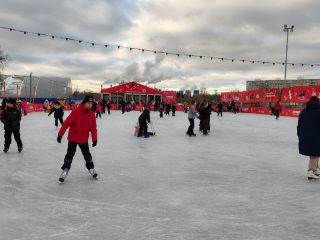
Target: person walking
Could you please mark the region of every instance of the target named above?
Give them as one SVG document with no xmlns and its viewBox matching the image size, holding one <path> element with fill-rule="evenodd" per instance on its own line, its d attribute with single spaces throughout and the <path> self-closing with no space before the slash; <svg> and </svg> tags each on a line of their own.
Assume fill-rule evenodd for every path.
<svg viewBox="0 0 320 240">
<path fill-rule="evenodd" d="M 192 136 L 196 136 L 196 134 L 194 132 L 194 120 L 196 117 L 199 118 L 199 116 L 197 112 L 195 110 L 196 103 L 195 100 L 192 100 L 190 106 L 188 115 L 188 119 L 190 124 L 188 129 L 186 133 L 186 135 Z"/>
<path fill-rule="evenodd" d="M 94 168 L 94 163 L 93 163 L 91 154 L 89 150 L 89 146 L 88 142 L 89 136 L 89 132 L 91 132 L 92 142 L 93 142 L 92 147 L 95 147 L 97 144 L 97 131 L 96 120 L 95 115 L 91 109 L 93 100 L 92 96 L 86 95 L 84 99 L 78 108 L 74 109 L 67 118 L 59 131 L 57 139 L 58 143 L 61 143 L 61 139 L 68 128 L 70 127 L 68 135 L 68 145 L 67 154 L 65 155 L 64 162 L 61 168 L 63 171 L 59 178 L 59 182 L 64 182 L 71 168 L 72 161 L 78 144 L 84 157 L 86 163 L 86 167 L 93 178 L 97 178 L 98 175 Z"/>
<path fill-rule="evenodd" d="M 49 106 L 49 102 L 47 98 L 44 102 L 44 107 L 43 107 L 45 114 L 48 106 Z"/>
<path fill-rule="evenodd" d="M 163 116 L 164 104 L 165 103 L 161 102 L 159 104 L 159 114 L 160 118 L 163 118 Z"/>
<path fill-rule="evenodd" d="M 63 116 L 64 114 L 63 107 L 61 107 L 60 102 L 56 101 L 54 107 L 53 107 L 48 115 L 49 117 L 54 111 L 55 125 L 57 130 L 58 128 L 58 121 L 59 119 L 61 126 L 63 123 Z"/>
<path fill-rule="evenodd" d="M 187 113 L 187 102 L 184 102 L 183 109 L 184 107 L 184 113 Z"/>
<path fill-rule="evenodd" d="M 148 138 L 150 137 L 147 133 L 148 128 L 147 123 L 150 123 L 150 110 L 146 108 L 147 109 L 144 109 L 143 113 L 140 115 L 138 119 L 140 127 L 139 130 L 137 137 L 142 137 L 142 130 L 144 133 L 144 138 Z"/>
<path fill-rule="evenodd" d="M 320 112 L 319 108 L 320 108 L 319 100 L 316 96 L 312 96 L 306 104 L 306 109 L 302 110 L 299 115 L 297 129 L 297 134 L 299 142 L 299 153 L 306 156 L 309 156 L 309 165 L 308 169 L 307 174 L 308 179 L 319 179 L 320 172 L 319 168 L 320 144 Z"/>
<path fill-rule="evenodd" d="M 4 125 L 4 129 L 5 133 L 4 135 L 5 139 L 4 144 L 4 150 L 2 150 L 6 153 L 9 150 L 11 142 L 12 142 L 11 137 L 12 133 L 17 144 L 18 150 L 20 153 L 23 149 L 23 145 L 20 136 L 20 123 L 22 114 L 21 113 L 15 106 L 15 101 L 12 99 L 8 99 L 7 102 L 7 108 L 1 112 L 1 121 Z"/>
<path fill-rule="evenodd" d="M 280 111 L 282 111 L 282 107 L 279 102 L 278 100 L 274 107 L 276 118 L 277 121 L 279 118 Z"/>
<path fill-rule="evenodd" d="M 22 109 L 24 112 L 24 116 L 28 115 L 27 114 L 27 103 L 24 99 L 22 105 Z"/>
</svg>

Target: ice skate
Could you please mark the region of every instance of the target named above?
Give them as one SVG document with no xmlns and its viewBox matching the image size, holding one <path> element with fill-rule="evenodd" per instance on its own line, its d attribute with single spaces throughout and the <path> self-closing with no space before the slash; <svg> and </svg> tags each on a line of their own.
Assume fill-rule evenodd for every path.
<svg viewBox="0 0 320 240">
<path fill-rule="evenodd" d="M 23 149 L 23 146 L 18 146 L 18 150 L 20 153 Z"/>
<path fill-rule="evenodd" d="M 4 147 L 4 150 L 2 150 L 6 153 L 9 149 L 9 147 Z"/>
<path fill-rule="evenodd" d="M 313 171 L 311 170 L 310 169 L 307 173 L 308 180 L 313 180 L 311 179 L 318 180 L 319 180 L 319 177 L 315 175 Z"/>
<path fill-rule="evenodd" d="M 142 137 L 142 134 L 137 134 L 137 137 Z"/>
<path fill-rule="evenodd" d="M 59 180 L 60 182 L 64 182 L 64 181 L 66 178 L 68 174 L 69 169 L 66 168 L 66 170 L 65 168 L 60 176 Z"/>
<path fill-rule="evenodd" d="M 144 134 L 144 138 L 149 138 L 150 136 L 148 134 Z"/>
<path fill-rule="evenodd" d="M 89 172 L 93 177 L 93 178 L 97 178 L 98 174 L 97 173 L 94 169 L 90 169 L 88 170 Z"/>
<path fill-rule="evenodd" d="M 320 175 L 320 171 L 319 167 L 317 168 L 315 168 L 317 169 L 313 171 L 316 176 L 319 176 Z"/>
</svg>

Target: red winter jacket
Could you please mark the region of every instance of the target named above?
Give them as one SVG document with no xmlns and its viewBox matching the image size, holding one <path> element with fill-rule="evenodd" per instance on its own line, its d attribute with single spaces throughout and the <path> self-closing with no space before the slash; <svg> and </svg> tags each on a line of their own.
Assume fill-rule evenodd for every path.
<svg viewBox="0 0 320 240">
<path fill-rule="evenodd" d="M 87 143 L 89 138 L 89 131 L 91 131 L 92 139 L 92 141 L 97 141 L 97 131 L 95 114 L 94 113 L 91 109 L 89 110 L 84 109 L 83 105 L 81 103 L 80 106 L 72 111 L 65 121 L 64 122 L 58 134 L 58 136 L 63 136 L 66 131 L 68 127 L 70 127 L 68 135 L 68 140 L 74 142 L 81 144 L 83 143 Z"/>
<path fill-rule="evenodd" d="M 282 106 L 278 103 L 276 103 L 274 109 L 277 110 L 282 110 Z"/>
<path fill-rule="evenodd" d="M 100 104 L 98 104 L 96 108 L 96 111 L 100 112 L 101 110 L 102 112 L 102 108 Z"/>
</svg>

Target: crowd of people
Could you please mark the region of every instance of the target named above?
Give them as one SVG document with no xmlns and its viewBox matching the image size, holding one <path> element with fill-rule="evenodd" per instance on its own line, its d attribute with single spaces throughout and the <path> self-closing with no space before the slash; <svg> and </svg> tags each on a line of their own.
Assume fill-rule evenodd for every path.
<svg viewBox="0 0 320 240">
<path fill-rule="evenodd" d="M 94 168 L 94 164 L 89 149 L 88 139 L 91 131 L 92 143 L 92 147 L 97 146 L 97 131 L 96 118 L 102 114 L 105 114 L 105 109 L 108 108 L 108 114 L 111 114 L 111 102 L 101 99 L 97 102 L 88 94 L 76 109 L 74 101 L 70 103 L 72 111 L 64 122 L 63 117 L 64 113 L 63 106 L 59 101 L 55 102 L 52 108 L 48 100 L 45 100 L 43 108 L 45 113 L 49 112 L 48 117 L 54 112 L 55 124 L 57 130 L 59 121 L 61 126 L 57 139 L 58 143 L 61 143 L 61 139 L 68 128 L 70 128 L 68 135 L 68 148 L 61 168 L 63 171 L 59 178 L 60 182 L 64 182 L 71 168 L 72 161 L 76 151 L 76 147 L 79 145 L 85 160 L 87 169 L 95 179 L 98 175 Z M 297 134 L 299 141 L 299 153 L 309 157 L 309 164 L 307 174 L 308 179 L 313 179 L 318 180 L 320 175 L 319 163 L 320 153 L 320 107 L 319 100 L 316 96 L 312 96 L 306 104 L 306 109 L 302 110 L 299 116 L 297 130 Z M 195 118 L 199 119 L 199 129 L 203 135 L 207 135 L 210 130 L 210 116 L 212 112 L 216 112 L 218 116 L 222 116 L 222 111 L 229 111 L 234 113 L 239 112 L 239 106 L 235 105 L 234 100 L 228 103 L 222 102 L 213 107 L 205 98 L 201 103 L 196 103 L 193 99 L 189 105 L 189 112 L 188 109 L 188 104 L 184 103 L 183 107 L 184 113 L 188 113 L 189 126 L 186 133 L 189 137 L 197 136 L 194 132 Z M 12 140 L 12 134 L 18 146 L 18 151 L 21 152 L 23 148 L 20 132 L 21 111 L 27 116 L 27 102 L 19 100 L 17 102 L 13 99 L 5 98 L 2 102 L 2 106 L 1 121 L 4 125 L 4 150 L 5 154 L 9 150 Z M 138 119 L 137 137 L 142 137 L 149 138 L 148 125 L 150 122 L 150 116 L 151 106 L 148 101 L 145 105 L 141 100 L 140 105 L 141 114 Z M 154 111 L 160 111 L 160 118 L 163 118 L 163 110 L 168 117 L 171 111 L 173 116 L 175 116 L 176 107 L 175 102 L 171 103 L 158 102 L 154 106 Z M 277 102 L 273 111 L 271 108 L 271 115 L 275 114 L 277 121 L 282 110 L 281 104 Z M 130 109 L 135 109 L 134 102 L 129 105 Z M 126 109 L 126 105 L 123 104 L 122 109 L 123 114 Z M 242 111 L 242 104 L 240 104 L 240 111 Z"/>
</svg>

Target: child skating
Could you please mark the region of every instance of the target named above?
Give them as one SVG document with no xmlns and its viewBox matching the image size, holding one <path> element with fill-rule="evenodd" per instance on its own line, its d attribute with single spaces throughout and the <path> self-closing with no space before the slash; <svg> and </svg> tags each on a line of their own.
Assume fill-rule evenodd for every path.
<svg viewBox="0 0 320 240">
<path fill-rule="evenodd" d="M 89 150 L 89 146 L 88 142 L 89 136 L 89 132 L 91 132 L 92 142 L 93 142 L 92 147 L 95 147 L 97 144 L 97 130 L 95 114 L 91 109 L 93 100 L 92 96 L 87 95 L 78 108 L 74 109 L 67 118 L 63 124 L 58 134 L 57 140 L 60 144 L 62 137 L 68 128 L 70 127 L 68 135 L 68 146 L 67 153 L 64 159 L 64 163 L 61 168 L 63 171 L 59 179 L 60 182 L 64 182 L 71 168 L 72 161 L 76 151 L 77 145 L 79 145 L 83 155 L 86 163 L 86 167 L 93 178 L 97 178 L 98 175 L 94 168 L 94 163 L 93 163 L 91 154 Z"/>
<path fill-rule="evenodd" d="M 63 108 L 58 101 L 56 101 L 54 107 L 51 109 L 49 114 L 47 115 L 50 116 L 54 111 L 55 124 L 57 130 L 58 128 L 58 121 L 59 119 L 61 126 L 63 123 L 63 117 L 64 113 Z"/>
</svg>

